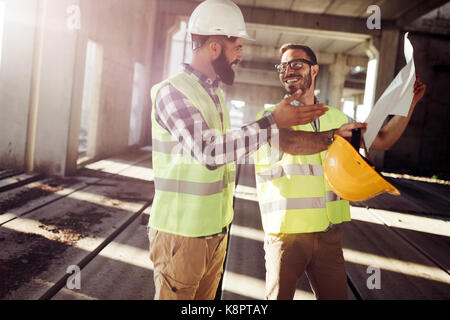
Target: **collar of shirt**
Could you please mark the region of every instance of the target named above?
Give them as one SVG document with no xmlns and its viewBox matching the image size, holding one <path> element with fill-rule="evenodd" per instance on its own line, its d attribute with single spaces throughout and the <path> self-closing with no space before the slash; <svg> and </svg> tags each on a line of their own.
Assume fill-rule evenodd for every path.
<svg viewBox="0 0 450 320">
<path fill-rule="evenodd" d="M 216 80 L 211 80 L 209 77 L 198 71 L 193 69 L 189 64 L 183 64 L 184 70 L 187 73 L 191 75 L 199 82 L 205 86 L 215 90 L 219 87 L 220 79 L 221 78 L 217 77 Z"/>
</svg>

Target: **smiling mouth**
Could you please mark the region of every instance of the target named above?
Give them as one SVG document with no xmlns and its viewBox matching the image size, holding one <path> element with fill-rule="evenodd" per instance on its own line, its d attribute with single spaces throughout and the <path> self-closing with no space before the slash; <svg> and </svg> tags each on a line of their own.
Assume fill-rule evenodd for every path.
<svg viewBox="0 0 450 320">
<path fill-rule="evenodd" d="M 290 85 L 299 81 L 301 79 L 299 78 L 291 78 L 287 79 L 283 82 L 286 84 Z"/>
</svg>

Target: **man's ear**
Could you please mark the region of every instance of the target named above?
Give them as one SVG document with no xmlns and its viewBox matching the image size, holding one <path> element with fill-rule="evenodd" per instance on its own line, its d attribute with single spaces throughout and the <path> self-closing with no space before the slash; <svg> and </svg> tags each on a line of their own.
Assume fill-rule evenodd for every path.
<svg viewBox="0 0 450 320">
<path fill-rule="evenodd" d="M 311 73 L 314 79 L 317 76 L 320 68 L 319 69 L 319 65 L 315 65 L 311 67 L 311 71 L 312 71 Z"/>
<path fill-rule="evenodd" d="M 215 41 L 211 41 L 209 44 L 208 48 L 209 48 L 210 55 L 212 59 L 212 60 L 216 60 L 220 55 L 222 50 L 222 45 L 219 43 Z"/>
</svg>

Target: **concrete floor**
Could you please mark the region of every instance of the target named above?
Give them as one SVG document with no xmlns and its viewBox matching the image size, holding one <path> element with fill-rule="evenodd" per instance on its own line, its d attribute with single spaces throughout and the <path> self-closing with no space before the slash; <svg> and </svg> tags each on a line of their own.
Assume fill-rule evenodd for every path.
<svg viewBox="0 0 450 320">
<path fill-rule="evenodd" d="M 90 164 L 75 177 L 61 179 L 28 177 L 18 181 L 12 177 L 0 179 L 0 299 L 132 299 L 141 300 L 152 299 L 154 294 L 152 266 L 148 258 L 148 244 L 146 229 L 153 192 L 153 172 L 151 168 L 151 152 L 146 148 L 131 153 Z M 450 226 L 449 222 L 450 187 L 404 179 L 390 179 L 402 192 L 402 197 L 381 196 L 364 203 L 354 203 L 351 209 L 353 221 L 343 225 L 344 236 L 343 243 L 349 286 L 348 290 L 350 299 L 450 299 Z M 265 274 L 263 242 L 264 238 L 254 184 L 254 175 L 250 166 L 243 166 L 235 201 L 235 218 L 231 228 L 228 255 L 223 283 L 222 299 L 264 299 Z M 297 286 L 295 299 L 315 299 L 305 275 Z M 369 267 L 380 268 L 380 289 L 369 289 L 367 284 L 371 274 Z M 79 289 L 68 289 L 75 278 L 67 269 L 73 265 L 81 267 Z"/>
</svg>

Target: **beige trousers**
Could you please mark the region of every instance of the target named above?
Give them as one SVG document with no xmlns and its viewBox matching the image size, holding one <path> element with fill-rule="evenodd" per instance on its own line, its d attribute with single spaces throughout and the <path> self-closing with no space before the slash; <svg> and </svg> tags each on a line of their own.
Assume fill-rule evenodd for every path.
<svg viewBox="0 0 450 320">
<path fill-rule="evenodd" d="M 313 291 L 317 299 L 322 300 L 343 300 L 347 299 L 347 289 L 346 274 L 342 246 L 342 232 L 339 226 L 335 225 L 332 229 L 327 232 L 322 232 L 299 234 L 266 235 L 264 243 L 266 264 L 266 299 L 275 300 L 289 300 L 293 299 L 298 282 L 305 270 Z"/>
<path fill-rule="evenodd" d="M 163 232 L 150 228 L 148 232 L 150 244 L 150 259 L 154 264 L 155 300 L 214 300 L 223 270 L 223 265 L 226 253 L 227 241 L 227 235 L 219 235 L 210 239 L 186 237 Z"/>
</svg>

